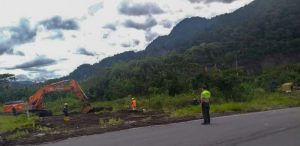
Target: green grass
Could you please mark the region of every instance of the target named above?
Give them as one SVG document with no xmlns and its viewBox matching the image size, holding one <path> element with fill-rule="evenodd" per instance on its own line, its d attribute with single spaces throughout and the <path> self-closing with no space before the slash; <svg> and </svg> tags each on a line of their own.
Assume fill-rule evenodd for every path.
<svg viewBox="0 0 300 146">
<path fill-rule="evenodd" d="M 174 118 L 179 117 L 194 116 L 198 115 L 201 111 L 201 107 L 199 106 L 190 106 L 182 108 L 181 108 L 174 111 L 170 113 L 170 116 Z"/>
<path fill-rule="evenodd" d="M 64 103 L 68 103 L 69 108 L 69 112 L 81 112 L 81 106 L 82 106 L 81 102 L 77 99 L 75 98 L 77 97 L 66 97 L 68 98 L 63 98 L 53 101 L 46 101 L 45 103 L 45 107 L 50 110 L 51 110 L 54 115 L 59 115 L 63 114 L 62 110 L 63 112 Z"/>
<path fill-rule="evenodd" d="M 137 100 L 137 108 L 140 109 L 146 109 L 146 111 L 157 110 L 162 110 L 166 112 L 169 112 L 174 110 L 178 108 L 185 107 L 191 104 L 194 96 L 193 94 L 183 94 L 172 97 L 167 95 L 161 94 L 163 95 L 153 95 L 149 97 L 135 97 Z M 98 106 L 101 107 L 112 107 L 113 111 L 117 111 L 126 109 L 130 109 L 131 103 L 131 98 L 127 97 L 125 97 L 125 98 L 112 101 L 105 101 L 93 102 L 92 105 L 96 107 Z"/>
<path fill-rule="evenodd" d="M 32 117 L 28 120 L 25 114 L 21 115 L 15 116 L 0 116 L 0 131 L 9 131 L 13 130 L 17 128 L 31 126 L 35 125 L 35 123 L 36 119 L 38 118 L 32 115 L 29 117 Z"/>
<path fill-rule="evenodd" d="M 101 101 L 93 102 L 91 103 L 93 107 L 112 107 L 114 113 L 115 110 L 116 111 L 117 111 L 125 109 L 129 109 L 131 104 L 131 99 L 127 98 L 123 98 L 125 99 L 120 99 L 112 101 Z"/>
<path fill-rule="evenodd" d="M 255 94 L 252 95 L 252 99 L 248 101 L 242 102 L 231 102 L 211 103 L 211 112 L 214 113 L 237 112 L 244 112 L 259 111 L 277 108 L 291 107 L 300 106 L 300 93 L 294 93 L 290 95 L 280 92 L 273 92 L 275 93 L 266 92 L 262 89 L 256 89 Z M 171 97 L 167 95 L 155 95 L 148 97 L 136 97 L 138 109 L 146 109 L 146 111 L 157 110 L 161 110 L 168 114 L 172 117 L 197 116 L 201 111 L 201 106 L 195 106 L 191 105 L 193 98 L 198 96 L 192 93 L 177 95 L 175 97 Z M 111 107 L 116 111 L 126 109 L 130 109 L 130 105 L 131 99 L 127 97 L 126 98 L 115 100 L 117 101 L 111 101 L 97 102 L 93 103 L 94 106 Z M 218 97 L 212 97 L 213 99 Z"/>
<path fill-rule="evenodd" d="M 124 124 L 124 120 L 123 120 L 119 118 L 112 118 L 107 121 L 102 119 L 99 119 L 99 124 L 101 128 L 105 128 L 113 126 L 118 126 Z"/>
<path fill-rule="evenodd" d="M 29 132 L 26 130 L 22 130 L 20 131 L 16 131 L 15 133 L 5 136 L 6 138 L 12 140 L 25 137 L 29 135 Z"/>
<path fill-rule="evenodd" d="M 37 126 L 36 129 L 40 132 L 48 132 L 52 129 L 51 128 L 43 126 Z"/>
<path fill-rule="evenodd" d="M 245 112 L 258 111 L 276 108 L 300 106 L 300 93 L 286 94 L 281 92 L 277 92 L 271 93 L 259 88 L 260 89 L 255 89 L 255 91 L 252 95 L 250 100 L 243 102 L 217 102 L 219 103 L 212 102 L 211 107 L 211 112 L 214 113 L 237 112 Z M 169 96 L 164 94 L 160 95 L 154 95 L 146 97 L 135 97 L 137 100 L 137 105 L 138 109 L 145 109 L 146 111 L 157 110 L 163 111 L 168 114 L 172 117 L 193 116 L 197 116 L 201 111 L 200 106 L 193 106 L 192 103 L 193 98 L 199 96 L 193 93 L 187 93 L 185 94 L 181 94 L 174 97 Z M 69 103 L 70 112 L 80 112 L 81 107 L 81 103 L 77 99 L 71 98 L 65 98 L 61 100 L 51 101 L 46 103 L 46 107 L 52 110 L 55 115 L 62 114 L 63 103 L 65 102 Z M 103 101 L 91 102 L 92 106 L 97 107 L 113 107 L 113 112 L 126 109 L 130 109 L 131 101 L 131 97 L 127 97 L 112 101 Z M 219 97 L 212 97 L 213 100 Z M 101 112 L 98 113 L 101 114 Z"/>
<path fill-rule="evenodd" d="M 252 100 L 245 102 L 232 102 L 211 104 L 211 112 L 214 113 L 237 112 L 244 112 L 261 111 L 270 109 L 279 108 L 293 107 L 300 106 L 300 98 L 299 94 L 294 94 L 290 95 L 282 93 L 262 93 L 264 94 L 260 94 L 260 96 L 256 95 Z M 195 116 L 200 113 L 201 113 L 201 109 L 200 106 L 189 106 L 181 108 L 180 108 L 170 113 L 171 117 Z"/>
</svg>

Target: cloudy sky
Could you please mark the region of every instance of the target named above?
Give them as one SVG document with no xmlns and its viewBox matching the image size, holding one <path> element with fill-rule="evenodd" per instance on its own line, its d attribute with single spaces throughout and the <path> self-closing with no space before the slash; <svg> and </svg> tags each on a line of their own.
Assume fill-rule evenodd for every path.
<svg viewBox="0 0 300 146">
<path fill-rule="evenodd" d="M 97 62 L 106 57 L 129 50 L 139 51 L 145 49 L 146 46 L 158 36 L 168 34 L 175 25 L 185 18 L 196 16 L 210 18 L 220 14 L 231 12 L 251 2 L 253 0 L 0 0 L 0 73 L 12 73 L 16 75 L 19 80 L 41 80 L 60 77 L 67 75 L 80 65 L 85 63 L 92 64 Z"/>
</svg>

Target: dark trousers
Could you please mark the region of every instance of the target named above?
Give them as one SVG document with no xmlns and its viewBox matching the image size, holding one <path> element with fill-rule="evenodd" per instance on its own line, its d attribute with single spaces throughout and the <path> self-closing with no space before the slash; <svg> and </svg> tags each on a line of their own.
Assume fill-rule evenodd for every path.
<svg viewBox="0 0 300 146">
<path fill-rule="evenodd" d="M 210 104 L 206 102 L 203 102 L 202 105 L 202 111 L 204 122 L 205 123 L 210 123 L 210 116 L 209 112 L 210 108 Z"/>
</svg>

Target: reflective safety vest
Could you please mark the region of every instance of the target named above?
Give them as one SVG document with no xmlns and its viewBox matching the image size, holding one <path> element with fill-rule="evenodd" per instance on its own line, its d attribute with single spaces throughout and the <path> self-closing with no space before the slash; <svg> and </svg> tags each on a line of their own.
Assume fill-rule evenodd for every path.
<svg viewBox="0 0 300 146">
<path fill-rule="evenodd" d="M 136 100 L 134 100 L 136 99 L 132 100 L 132 107 L 135 108 L 136 106 Z"/>
<path fill-rule="evenodd" d="M 211 96 L 211 95 L 210 91 L 206 90 L 203 90 L 201 94 L 201 96 L 202 96 L 204 100 L 209 100 Z"/>
</svg>

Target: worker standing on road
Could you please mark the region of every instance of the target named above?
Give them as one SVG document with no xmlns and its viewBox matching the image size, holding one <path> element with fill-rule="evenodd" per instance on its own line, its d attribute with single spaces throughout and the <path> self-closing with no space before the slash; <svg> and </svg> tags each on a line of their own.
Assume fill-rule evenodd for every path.
<svg viewBox="0 0 300 146">
<path fill-rule="evenodd" d="M 201 101 L 202 111 L 204 122 L 201 124 L 205 125 L 210 124 L 210 116 L 209 112 L 210 108 L 210 100 L 211 94 L 206 85 L 205 84 L 202 88 L 201 97 Z"/>
<path fill-rule="evenodd" d="M 64 103 L 63 114 L 64 112 L 64 121 L 69 121 L 70 117 L 69 119 L 69 116 L 68 103 Z"/>
<path fill-rule="evenodd" d="M 132 98 L 131 107 L 132 105 L 132 110 L 135 111 L 136 111 L 137 103 L 135 98 Z"/>
</svg>

